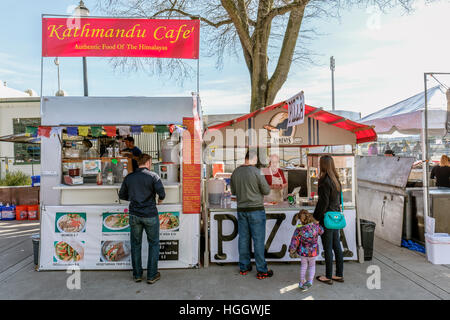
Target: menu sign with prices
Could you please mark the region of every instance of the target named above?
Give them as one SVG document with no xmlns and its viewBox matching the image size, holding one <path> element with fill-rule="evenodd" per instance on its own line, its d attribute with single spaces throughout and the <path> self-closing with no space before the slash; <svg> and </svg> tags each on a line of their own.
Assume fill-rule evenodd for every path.
<svg viewBox="0 0 450 320">
<path fill-rule="evenodd" d="M 159 260 L 163 261 L 168 260 L 178 260 L 179 252 L 179 241 L 177 240 L 160 240 L 160 249 Z"/>
<path fill-rule="evenodd" d="M 201 137 L 198 136 L 198 132 L 195 129 L 195 122 L 194 118 L 183 118 L 183 125 L 187 128 L 183 134 L 183 161 L 182 168 L 183 182 L 182 191 L 183 213 L 199 214 L 201 211 Z"/>
</svg>

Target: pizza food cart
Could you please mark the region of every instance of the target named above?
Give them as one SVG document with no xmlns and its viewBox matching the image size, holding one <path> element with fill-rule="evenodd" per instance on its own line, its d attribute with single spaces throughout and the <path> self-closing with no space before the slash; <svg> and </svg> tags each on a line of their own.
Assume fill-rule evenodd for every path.
<svg viewBox="0 0 450 320">
<path fill-rule="evenodd" d="M 158 207 L 160 222 L 160 268 L 188 268 L 197 267 L 199 262 L 201 169 L 193 168 L 188 160 L 194 141 L 195 126 L 200 124 L 199 117 L 198 96 L 165 98 L 161 97 L 43 97 L 40 133 L 41 139 L 41 213 L 40 248 L 38 270 L 62 270 L 74 265 L 83 270 L 106 270 L 131 269 L 130 234 L 128 203 L 119 199 L 118 193 L 124 177 L 132 170 L 130 159 L 120 154 L 122 139 L 131 135 L 144 152 L 149 152 L 153 159 L 153 170 L 160 174 L 166 191 L 166 199 Z M 144 265 L 147 258 L 148 249 L 147 242 L 143 241 L 142 253 Z M 97 184 L 99 175 L 101 184 Z"/>
<path fill-rule="evenodd" d="M 347 227 L 341 231 L 341 240 L 345 260 L 362 260 L 361 241 L 355 199 L 355 164 L 354 157 L 356 144 L 371 141 L 376 141 L 377 137 L 373 127 L 357 123 L 322 109 L 304 105 L 304 123 L 288 127 L 288 103 L 284 101 L 229 121 L 209 127 L 204 135 L 205 149 L 204 159 L 208 169 L 206 175 L 210 189 L 205 191 L 210 201 L 204 214 L 209 216 L 209 251 L 210 261 L 214 263 L 237 262 L 239 258 L 236 202 L 223 201 L 217 202 L 210 194 L 227 188 L 228 180 L 233 170 L 244 162 L 245 154 L 248 147 L 258 147 L 261 167 L 267 165 L 271 154 L 277 154 L 280 159 L 280 166 L 286 177 L 288 184 L 284 191 L 284 200 L 290 195 L 295 194 L 296 201 L 266 202 L 265 207 L 267 216 L 266 239 L 266 257 L 268 261 L 296 261 L 289 256 L 288 248 L 296 223 L 293 219 L 294 215 L 302 209 L 312 212 L 317 201 L 317 182 L 320 155 L 327 154 L 333 156 L 340 178 L 344 193 L 344 204 Z M 213 166 L 216 170 L 219 163 L 224 170 L 213 177 Z M 318 260 L 323 260 L 321 242 Z"/>
</svg>

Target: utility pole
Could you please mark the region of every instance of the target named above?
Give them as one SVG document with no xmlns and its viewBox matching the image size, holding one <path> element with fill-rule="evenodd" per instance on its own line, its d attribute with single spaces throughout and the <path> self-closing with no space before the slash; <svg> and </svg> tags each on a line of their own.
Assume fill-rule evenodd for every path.
<svg viewBox="0 0 450 320">
<path fill-rule="evenodd" d="M 60 65 L 58 57 L 57 56 L 54 60 L 54 62 L 57 67 L 58 84 L 58 90 L 55 95 L 58 96 L 62 96 L 65 94 L 61 91 L 60 78 Z"/>
<path fill-rule="evenodd" d="M 334 84 L 334 77 L 335 65 L 335 61 L 334 56 L 331 56 L 330 61 L 330 67 L 332 79 L 332 109 L 334 112 L 335 108 L 335 101 Z"/>
<path fill-rule="evenodd" d="M 88 87 L 87 68 L 87 61 L 86 57 L 82 57 L 83 65 L 83 80 L 84 92 L 84 96 L 88 96 Z M 81 17 L 85 16 L 84 17 L 89 15 L 89 9 L 87 8 L 82 0 L 80 0 L 80 1 L 79 5 L 75 8 L 75 15 Z"/>
<path fill-rule="evenodd" d="M 57 67 L 58 84 L 58 92 L 62 91 L 61 90 L 60 79 L 60 75 L 59 60 L 57 56 L 54 61 L 54 62 Z"/>
</svg>

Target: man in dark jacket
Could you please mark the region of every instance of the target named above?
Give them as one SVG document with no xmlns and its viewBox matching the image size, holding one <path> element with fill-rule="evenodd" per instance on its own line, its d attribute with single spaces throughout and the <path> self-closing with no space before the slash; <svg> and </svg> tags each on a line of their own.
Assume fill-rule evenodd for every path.
<svg viewBox="0 0 450 320">
<path fill-rule="evenodd" d="M 231 177 L 231 190 L 232 194 L 236 195 L 237 201 L 238 230 L 239 238 L 239 260 L 240 274 L 245 275 L 251 270 L 250 249 L 250 238 L 252 238 L 254 245 L 254 253 L 258 279 L 264 279 L 273 275 L 273 271 L 268 269 L 264 254 L 265 246 L 266 224 L 266 215 L 264 205 L 264 195 L 270 194 L 270 188 L 266 180 L 259 170 L 254 166 L 257 162 L 257 157 L 256 150 L 250 150 L 245 157 L 245 164 L 235 169 Z"/>
<path fill-rule="evenodd" d="M 147 154 L 141 154 L 137 160 L 139 168 L 133 173 L 126 176 L 122 184 L 119 194 L 119 198 L 130 202 L 129 206 L 130 216 L 130 226 L 131 230 L 130 235 L 132 264 L 133 270 L 133 277 L 136 282 L 142 281 L 142 265 L 141 254 L 143 229 L 145 228 L 148 244 L 147 283 L 152 284 L 161 278 L 160 273 L 158 271 L 159 249 L 159 219 L 155 196 L 159 197 L 158 204 L 161 204 L 165 197 L 165 190 L 160 178 L 156 173 L 150 171 L 151 165 L 151 157 Z"/>
</svg>

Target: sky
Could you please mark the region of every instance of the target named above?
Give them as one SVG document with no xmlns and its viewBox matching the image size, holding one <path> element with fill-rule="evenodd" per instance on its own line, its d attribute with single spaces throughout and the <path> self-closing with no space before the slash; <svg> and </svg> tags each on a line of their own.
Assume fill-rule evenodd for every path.
<svg viewBox="0 0 450 320">
<path fill-rule="evenodd" d="M 401 9 L 393 9 L 386 13 L 381 13 L 373 8 L 356 8 L 342 11 L 340 19 L 324 19 L 314 22 L 313 28 L 322 35 L 308 42 L 308 48 L 316 54 L 316 64 L 293 65 L 286 82 L 278 94 L 275 102 L 283 101 L 303 90 L 307 104 L 331 111 L 331 75 L 329 65 L 330 55 L 336 58 L 335 83 L 336 110 L 358 111 L 364 116 L 423 91 L 424 87 L 423 72 L 450 72 L 448 31 L 450 27 L 450 1 L 444 0 L 428 4 L 418 0 L 411 14 L 405 14 Z M 0 81 L 6 81 L 8 86 L 23 91 L 31 88 L 40 94 L 41 48 L 41 14 L 69 14 L 78 1 L 70 0 L 0 0 Z M 204 114 L 237 113 L 248 113 L 250 103 L 250 83 L 248 71 L 243 58 L 233 56 L 225 57 L 223 69 L 215 69 L 215 59 L 200 55 L 200 93 Z M 185 80 L 181 86 L 178 81 L 164 79 L 141 72 L 125 73 L 113 70 L 108 58 L 88 58 L 89 96 L 185 96 L 196 90 L 196 79 Z M 83 96 L 82 58 L 60 58 L 61 86 L 69 96 Z M 43 95 L 54 95 L 57 90 L 57 70 L 52 58 L 44 58 Z M 85 4 L 91 11 L 91 15 L 101 15 L 96 9 L 97 0 L 85 0 Z M 439 80 L 450 86 L 450 76 L 439 76 Z M 188 61 L 195 69 L 196 61 Z M 437 84 L 430 80 L 429 87 Z"/>
</svg>

